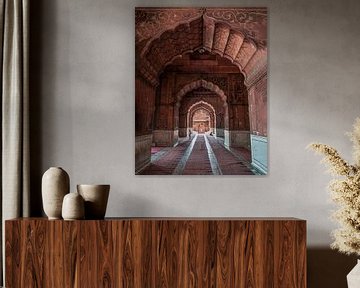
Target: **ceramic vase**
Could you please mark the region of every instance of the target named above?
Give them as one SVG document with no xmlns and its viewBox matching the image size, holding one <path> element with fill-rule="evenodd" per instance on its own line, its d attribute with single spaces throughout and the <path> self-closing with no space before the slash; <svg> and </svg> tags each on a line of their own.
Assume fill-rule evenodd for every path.
<svg viewBox="0 0 360 288">
<path fill-rule="evenodd" d="M 62 207 L 62 216 L 64 220 L 78 220 L 83 219 L 85 215 L 84 208 L 84 201 L 81 195 L 75 192 L 76 193 L 70 193 L 64 196 Z"/>
<path fill-rule="evenodd" d="M 360 287 L 360 259 L 359 261 L 358 259 L 357 264 L 350 272 L 347 276 L 347 278 L 348 288 L 356 288 Z"/>
<path fill-rule="evenodd" d="M 61 219 L 62 207 L 63 199 L 65 195 L 69 193 L 69 177 L 66 171 L 59 167 L 50 167 L 44 174 L 42 178 L 42 192 L 43 208 L 45 212 L 49 219 Z"/>
<path fill-rule="evenodd" d="M 85 219 L 102 219 L 105 217 L 108 199 L 110 189 L 110 185 L 92 185 L 80 184 L 82 185 L 77 185 L 77 189 L 78 193 L 82 196 L 85 202 Z"/>
</svg>

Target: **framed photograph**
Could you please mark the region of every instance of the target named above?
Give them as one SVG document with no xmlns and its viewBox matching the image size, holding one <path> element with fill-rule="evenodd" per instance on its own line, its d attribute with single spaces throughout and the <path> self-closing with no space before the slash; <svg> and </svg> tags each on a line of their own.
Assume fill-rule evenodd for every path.
<svg viewBox="0 0 360 288">
<path fill-rule="evenodd" d="M 135 173 L 149 175 L 264 175 L 268 172 L 267 93 L 267 8 L 221 8 L 207 7 L 185 8 L 147 8 L 137 7 L 135 11 L 135 61 L 136 65 L 135 88 Z"/>
</svg>

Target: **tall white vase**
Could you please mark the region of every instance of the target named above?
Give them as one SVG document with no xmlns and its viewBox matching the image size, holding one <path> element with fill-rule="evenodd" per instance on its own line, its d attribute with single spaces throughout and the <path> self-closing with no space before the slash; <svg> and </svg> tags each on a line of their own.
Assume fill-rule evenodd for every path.
<svg viewBox="0 0 360 288">
<path fill-rule="evenodd" d="M 360 286 L 360 259 L 359 261 L 358 259 L 357 264 L 350 272 L 347 276 L 347 278 L 348 288 L 359 288 Z"/>
<path fill-rule="evenodd" d="M 59 167 L 50 167 L 44 174 L 42 178 L 42 192 L 43 208 L 45 212 L 49 219 L 61 219 L 62 207 L 63 199 L 65 195 L 69 193 L 69 186 L 70 182 L 69 177 L 66 171 Z"/>
</svg>

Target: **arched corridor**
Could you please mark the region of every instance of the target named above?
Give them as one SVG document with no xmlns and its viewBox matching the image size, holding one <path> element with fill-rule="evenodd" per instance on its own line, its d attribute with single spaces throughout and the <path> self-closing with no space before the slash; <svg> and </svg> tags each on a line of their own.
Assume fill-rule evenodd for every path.
<svg viewBox="0 0 360 288">
<path fill-rule="evenodd" d="M 258 172 L 252 168 L 249 162 L 249 156 L 248 151 L 242 149 L 232 150 L 226 149 L 222 143 L 213 136 L 207 133 L 201 134 L 195 133 L 189 138 L 181 139 L 180 143 L 175 147 L 164 148 L 155 152 L 152 156 L 151 164 L 139 173 L 145 175 L 220 175 L 249 175 L 258 174 Z"/>
<path fill-rule="evenodd" d="M 247 173 L 244 168 L 224 174 L 247 174 L 255 170 L 262 174 L 267 174 L 267 64 L 266 11 L 261 8 L 173 8 L 136 8 L 136 80 L 135 93 L 136 99 L 135 128 L 136 132 L 135 145 L 135 173 L 140 174 L 155 171 L 155 160 L 164 161 L 171 158 L 174 163 L 170 165 L 158 165 L 169 174 L 173 174 L 178 158 L 183 158 L 188 148 L 192 146 L 192 157 L 188 158 L 191 168 L 193 159 L 203 160 L 202 167 L 215 164 L 200 155 L 208 155 L 210 145 L 221 145 L 224 155 L 236 154 L 236 150 L 241 150 L 247 162 L 245 166 L 249 168 Z M 183 167 L 181 174 L 187 174 L 193 171 L 204 174 L 196 169 Z M 189 135 L 194 136 L 194 142 L 189 142 Z"/>
</svg>

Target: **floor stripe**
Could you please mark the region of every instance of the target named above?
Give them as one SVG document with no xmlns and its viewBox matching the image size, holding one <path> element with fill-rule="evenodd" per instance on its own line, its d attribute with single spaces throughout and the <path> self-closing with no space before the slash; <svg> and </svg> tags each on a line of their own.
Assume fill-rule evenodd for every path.
<svg viewBox="0 0 360 288">
<path fill-rule="evenodd" d="M 210 162 L 213 174 L 214 175 L 222 175 L 222 172 L 217 160 L 217 159 L 210 145 L 206 135 L 204 135 L 206 146 L 208 154 L 208 155 Z"/>
<path fill-rule="evenodd" d="M 162 156 L 158 157 L 156 161 L 149 163 L 151 164 L 138 174 L 147 175 L 171 175 L 179 162 L 183 156 L 188 147 L 191 143 L 190 138 L 185 141 L 180 140 L 178 145 L 175 147 L 170 147 L 164 148 L 170 150 L 166 153 L 162 154 Z"/>
<path fill-rule="evenodd" d="M 188 159 L 184 169 L 182 173 L 182 175 L 213 175 L 213 173 L 209 157 L 208 156 L 208 151 L 206 145 L 205 139 L 203 134 L 199 134 L 195 143 L 191 154 Z"/>
<path fill-rule="evenodd" d="M 154 162 L 158 160 L 162 157 L 169 152 L 170 152 L 172 147 L 167 147 L 163 149 L 152 155 L 151 156 L 151 162 Z"/>
<path fill-rule="evenodd" d="M 232 152 L 227 149 L 222 145 L 213 137 L 208 137 L 208 140 L 211 147 L 215 155 L 222 172 L 223 175 L 253 175 L 254 173 L 246 166 L 244 162 L 239 159 L 239 158 L 234 156 Z"/>
<path fill-rule="evenodd" d="M 187 161 L 192 151 L 198 135 L 196 134 L 192 140 L 190 145 L 188 147 L 178 164 L 174 170 L 172 174 L 175 175 L 180 175 L 182 174 L 185 167 Z"/>
</svg>

